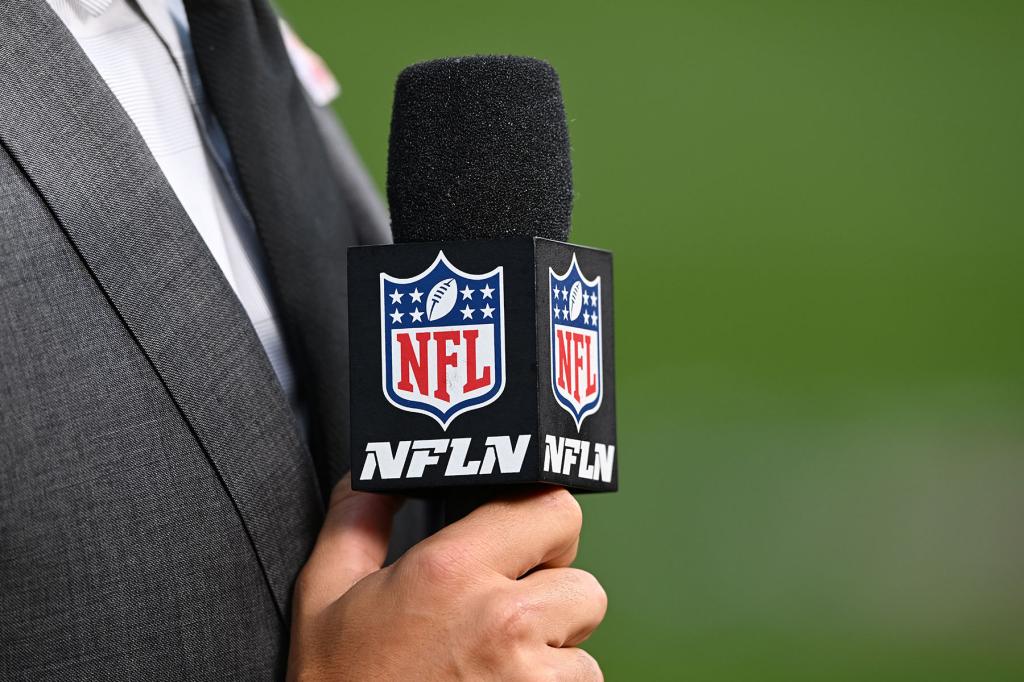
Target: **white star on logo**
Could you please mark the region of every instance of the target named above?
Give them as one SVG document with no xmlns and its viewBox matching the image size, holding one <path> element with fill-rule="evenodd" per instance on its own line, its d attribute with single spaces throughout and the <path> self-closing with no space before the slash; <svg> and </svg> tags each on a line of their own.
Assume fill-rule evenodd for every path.
<svg viewBox="0 0 1024 682">
<path fill-rule="evenodd" d="M 468 283 L 462 291 L 461 289 L 462 297 L 463 295 L 463 300 L 470 299 L 475 290 L 469 288 Z"/>
<path fill-rule="evenodd" d="M 391 293 L 390 296 L 392 303 L 397 304 L 401 303 L 402 295 L 397 289 Z"/>
<path fill-rule="evenodd" d="M 494 309 L 488 305 L 481 309 L 484 318 L 491 318 L 494 311 Z"/>
<path fill-rule="evenodd" d="M 463 313 L 463 319 L 472 319 L 472 315 L 475 310 L 471 308 L 467 305 L 465 308 L 459 311 Z"/>
<path fill-rule="evenodd" d="M 563 300 L 567 300 L 568 294 L 569 294 L 568 290 L 563 287 L 561 290 L 561 296 Z"/>
<path fill-rule="evenodd" d="M 553 311 L 553 313 L 556 319 L 560 319 L 561 315 L 561 311 L 559 308 L 555 307 Z"/>
<path fill-rule="evenodd" d="M 418 289 L 414 289 L 410 294 L 411 302 L 417 303 L 421 302 L 421 298 L 423 294 Z"/>
<path fill-rule="evenodd" d="M 598 315 L 596 311 L 595 312 L 591 314 L 591 323 L 595 325 L 597 324 L 598 319 Z"/>
<path fill-rule="evenodd" d="M 562 309 L 562 313 L 563 319 L 568 319 L 569 313 L 568 309 L 564 307 Z"/>
<path fill-rule="evenodd" d="M 401 323 L 403 314 L 396 309 L 393 313 L 390 314 L 392 319 L 393 323 Z"/>
<path fill-rule="evenodd" d="M 485 284 L 485 287 L 481 289 L 482 297 L 486 299 L 490 299 L 494 289 Z"/>
<path fill-rule="evenodd" d="M 419 311 L 418 309 L 414 309 L 412 313 L 410 313 L 413 322 L 420 322 L 424 312 Z"/>
<path fill-rule="evenodd" d="M 586 312 L 584 312 L 583 316 L 584 320 L 584 324 L 590 325 L 590 314 Z"/>
</svg>

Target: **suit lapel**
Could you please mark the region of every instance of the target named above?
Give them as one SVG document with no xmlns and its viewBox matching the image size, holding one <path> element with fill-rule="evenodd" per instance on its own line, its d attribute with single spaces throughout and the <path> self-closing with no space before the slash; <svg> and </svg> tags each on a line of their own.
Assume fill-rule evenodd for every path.
<svg viewBox="0 0 1024 682">
<path fill-rule="evenodd" d="M 49 206 L 57 221 L 146 357 L 197 438 L 233 502 L 250 537 L 282 617 L 288 621 L 292 579 L 309 551 L 323 512 L 310 456 L 299 438 L 295 420 L 245 312 L 152 157 L 137 130 L 63 24 L 44 2 L 0 2 L 0 139 Z"/>
</svg>

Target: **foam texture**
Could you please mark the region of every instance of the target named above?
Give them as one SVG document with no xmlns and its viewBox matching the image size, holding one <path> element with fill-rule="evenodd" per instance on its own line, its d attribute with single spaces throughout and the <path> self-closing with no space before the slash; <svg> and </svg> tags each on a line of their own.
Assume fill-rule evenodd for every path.
<svg viewBox="0 0 1024 682">
<path fill-rule="evenodd" d="M 558 75 L 548 63 L 531 58 L 507 56 L 476 56 L 428 61 L 408 67 L 397 78 L 389 146 L 387 190 L 395 242 L 535 236 L 566 241 L 570 230 L 573 190 L 568 134 Z"/>
</svg>

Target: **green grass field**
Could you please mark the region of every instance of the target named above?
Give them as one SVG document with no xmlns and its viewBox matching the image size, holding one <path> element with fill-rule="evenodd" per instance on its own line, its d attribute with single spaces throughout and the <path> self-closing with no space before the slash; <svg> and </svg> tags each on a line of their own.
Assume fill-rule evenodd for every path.
<svg viewBox="0 0 1024 682">
<path fill-rule="evenodd" d="M 473 53 L 517 53 L 547 58 L 561 73 L 572 137 L 577 191 L 573 240 L 615 251 L 621 493 L 584 499 L 587 521 L 579 564 L 599 575 L 611 596 L 607 622 L 588 644 L 611 680 L 1024 680 L 1024 4 L 1007 2 L 522 2 L 338 3 L 288 1 L 282 8 L 300 35 L 327 60 L 343 87 L 339 110 L 379 185 L 384 181 L 392 83 L 401 67 L 424 58 Z"/>
</svg>

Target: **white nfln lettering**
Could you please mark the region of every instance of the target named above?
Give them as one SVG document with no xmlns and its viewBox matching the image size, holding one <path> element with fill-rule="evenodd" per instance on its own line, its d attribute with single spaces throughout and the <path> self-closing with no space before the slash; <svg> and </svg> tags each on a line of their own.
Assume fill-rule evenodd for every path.
<svg viewBox="0 0 1024 682">
<path fill-rule="evenodd" d="M 544 470 L 569 476 L 574 475 L 584 479 L 611 482 L 615 452 L 615 446 L 576 439 L 547 435 L 545 441 Z M 591 445 L 593 445 L 593 461 L 591 461 Z"/>
<path fill-rule="evenodd" d="M 514 445 L 510 436 L 492 436 L 486 438 L 482 457 L 477 459 L 470 456 L 471 438 L 405 440 L 397 442 L 397 447 L 393 448 L 391 442 L 369 442 L 366 446 L 366 458 L 360 474 L 360 480 L 370 480 L 379 472 L 381 479 L 422 478 L 426 467 L 438 465 L 442 455 L 449 454 L 444 476 L 486 475 L 493 473 L 496 463 L 499 473 L 517 473 L 521 470 L 531 437 L 528 433 L 518 436 Z"/>
</svg>

